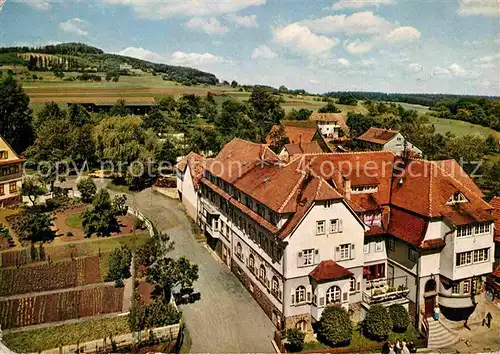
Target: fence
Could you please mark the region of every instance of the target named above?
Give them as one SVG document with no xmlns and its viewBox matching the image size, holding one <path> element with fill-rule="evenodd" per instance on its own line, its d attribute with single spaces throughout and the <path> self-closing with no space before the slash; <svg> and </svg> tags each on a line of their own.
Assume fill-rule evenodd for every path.
<svg viewBox="0 0 500 354">
<path fill-rule="evenodd" d="M 155 228 L 151 221 L 147 218 L 140 212 L 129 207 L 128 209 L 128 213 L 134 216 L 143 221 L 144 221 L 145 225 L 147 228 L 149 232 L 151 237 L 154 237 L 155 233 Z"/>
</svg>

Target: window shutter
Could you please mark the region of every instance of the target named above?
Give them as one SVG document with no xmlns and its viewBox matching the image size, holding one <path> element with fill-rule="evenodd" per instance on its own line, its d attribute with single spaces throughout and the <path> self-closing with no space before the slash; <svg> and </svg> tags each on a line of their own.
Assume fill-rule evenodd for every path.
<svg viewBox="0 0 500 354">
<path fill-rule="evenodd" d="M 291 298 L 291 303 L 292 305 L 295 304 L 295 295 L 292 291 Z"/>
<path fill-rule="evenodd" d="M 343 232 L 343 226 L 342 219 L 339 219 L 338 222 L 338 232 Z"/>
<path fill-rule="evenodd" d="M 314 256 L 314 264 L 318 264 L 320 260 L 319 253 L 319 249 L 315 249 Z"/>
<path fill-rule="evenodd" d="M 312 286 L 310 285 L 308 285 L 306 289 L 306 300 L 309 304 L 311 302 Z"/>
<path fill-rule="evenodd" d="M 348 301 L 348 292 L 346 291 L 344 292 L 343 293 L 343 300 L 344 302 Z"/>
<path fill-rule="evenodd" d="M 302 252 L 298 252 L 297 261 L 297 267 L 301 267 L 303 265 L 302 258 L 303 254 Z"/>
<path fill-rule="evenodd" d="M 307 293 L 307 298 L 306 298 L 308 303 L 311 302 L 311 293 L 309 290 Z"/>
<path fill-rule="evenodd" d="M 362 282 L 357 282 L 357 290 L 360 291 L 361 283 Z"/>
<path fill-rule="evenodd" d="M 337 246 L 335 249 L 334 261 L 335 260 L 337 261 L 340 260 L 340 247 Z"/>
<path fill-rule="evenodd" d="M 325 298 L 324 297 L 320 297 L 319 301 L 319 305 L 322 306 L 324 306 L 325 302 Z"/>
<path fill-rule="evenodd" d="M 282 291 L 280 290 L 278 290 L 278 298 L 281 299 L 282 299 Z"/>
<path fill-rule="evenodd" d="M 350 259 L 354 259 L 355 257 L 355 245 L 353 244 L 351 244 L 351 246 Z"/>
</svg>

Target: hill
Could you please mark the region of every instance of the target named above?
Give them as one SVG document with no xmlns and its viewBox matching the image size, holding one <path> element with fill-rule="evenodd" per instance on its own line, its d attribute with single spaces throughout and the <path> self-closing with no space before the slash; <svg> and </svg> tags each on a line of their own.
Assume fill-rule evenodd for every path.
<svg viewBox="0 0 500 354">
<path fill-rule="evenodd" d="M 219 81 L 214 74 L 201 71 L 193 68 L 156 63 L 130 57 L 107 53 L 100 49 L 81 43 L 62 43 L 62 44 L 42 46 L 43 47 L 4 47 L 0 48 L 0 64 L 5 65 L 26 65 L 29 69 L 36 70 L 49 70 L 58 69 L 76 71 L 91 70 L 103 72 L 116 72 L 120 71 L 120 66 L 124 64 L 128 64 L 134 69 L 138 69 L 163 75 L 165 79 L 190 85 L 201 84 L 217 84 Z"/>
</svg>

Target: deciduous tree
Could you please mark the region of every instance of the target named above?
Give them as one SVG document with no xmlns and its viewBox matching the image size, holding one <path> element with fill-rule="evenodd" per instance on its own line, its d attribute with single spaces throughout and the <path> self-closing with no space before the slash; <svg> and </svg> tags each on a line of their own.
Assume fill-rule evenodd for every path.
<svg viewBox="0 0 500 354">
<path fill-rule="evenodd" d="M 82 201 L 86 203 L 88 203 L 92 202 L 97 190 L 96 184 L 94 182 L 92 178 L 87 177 L 85 178 L 81 178 L 79 182 L 77 184 L 77 188 L 80 193 Z"/>
</svg>

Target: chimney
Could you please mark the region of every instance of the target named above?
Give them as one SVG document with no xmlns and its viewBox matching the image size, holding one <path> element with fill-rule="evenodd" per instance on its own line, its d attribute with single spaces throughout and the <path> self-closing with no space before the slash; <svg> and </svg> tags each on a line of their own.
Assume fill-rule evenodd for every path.
<svg viewBox="0 0 500 354">
<path fill-rule="evenodd" d="M 351 181 L 349 179 L 345 179 L 344 182 L 344 195 L 346 199 L 350 200 L 351 198 Z"/>
</svg>

